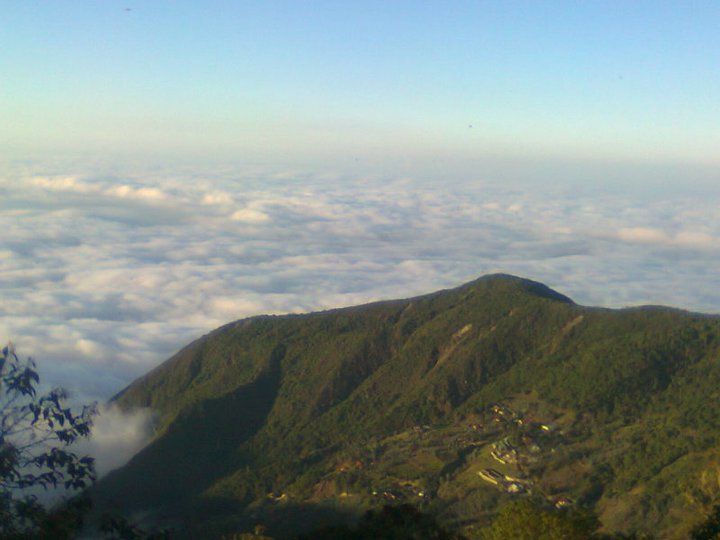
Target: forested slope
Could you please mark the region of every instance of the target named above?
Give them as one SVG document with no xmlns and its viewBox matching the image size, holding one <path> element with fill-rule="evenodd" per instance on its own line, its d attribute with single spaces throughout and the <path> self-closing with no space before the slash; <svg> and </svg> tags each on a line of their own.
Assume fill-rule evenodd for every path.
<svg viewBox="0 0 720 540">
<path fill-rule="evenodd" d="M 196 341 L 114 398 L 122 408 L 151 407 L 158 415 L 157 437 L 126 466 L 108 476 L 95 490 L 100 505 L 131 513 L 148 512 L 185 530 L 217 534 L 265 521 L 279 534 L 296 528 L 351 518 L 363 510 L 389 500 L 411 502 L 437 515 L 445 524 L 468 533 L 487 522 L 502 502 L 524 496 L 555 504 L 560 497 L 597 512 L 607 529 L 650 530 L 668 538 L 680 538 L 715 501 L 720 488 L 720 365 L 718 361 L 720 318 L 655 307 L 614 310 L 583 307 L 541 284 L 510 276 L 492 275 L 453 289 L 415 298 L 302 315 L 253 317 L 227 325 Z M 476 474 L 489 467 L 517 481 L 523 492 L 514 494 Z M 515 455 L 504 464 L 491 455 L 499 444 Z"/>
</svg>

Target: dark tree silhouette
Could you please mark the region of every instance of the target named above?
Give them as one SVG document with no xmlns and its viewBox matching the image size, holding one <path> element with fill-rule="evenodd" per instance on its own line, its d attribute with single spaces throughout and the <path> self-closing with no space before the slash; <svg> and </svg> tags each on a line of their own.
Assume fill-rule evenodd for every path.
<svg viewBox="0 0 720 540">
<path fill-rule="evenodd" d="M 77 499 L 58 511 L 49 514 L 31 492 L 39 489 L 60 488 L 74 494 L 89 486 L 95 479 L 93 458 L 78 456 L 68 448 L 79 439 L 89 436 L 93 418 L 97 411 L 95 405 L 84 406 L 78 413 L 65 405 L 67 395 L 62 389 L 55 389 L 41 396 L 37 392 L 39 377 L 33 359 L 19 360 L 12 344 L 7 344 L 0 355 L 0 538 L 63 538 L 70 534 L 69 530 L 76 526 L 84 503 Z"/>
<path fill-rule="evenodd" d="M 448 531 L 439 525 L 433 516 L 422 512 L 410 504 L 402 504 L 395 506 L 386 505 L 380 509 L 367 511 L 360 520 L 356 527 L 340 526 L 320 529 L 298 536 L 298 540 L 463 540 L 463 536 Z"/>
</svg>

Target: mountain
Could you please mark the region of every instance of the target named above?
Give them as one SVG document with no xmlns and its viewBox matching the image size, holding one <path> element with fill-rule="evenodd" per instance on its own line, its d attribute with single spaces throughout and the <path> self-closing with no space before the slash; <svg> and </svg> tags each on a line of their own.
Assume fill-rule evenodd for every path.
<svg viewBox="0 0 720 540">
<path fill-rule="evenodd" d="M 274 535 L 355 519 L 363 510 L 390 502 L 410 502 L 437 516 L 445 525 L 468 534 L 487 523 L 501 504 L 527 496 L 550 505 L 584 507 L 596 512 L 607 531 L 649 531 L 662 538 L 683 538 L 717 500 L 720 489 L 720 318 L 657 306 L 615 310 L 585 307 L 539 283 L 507 275 L 490 275 L 453 289 L 413 298 L 300 315 L 251 317 L 222 327 L 192 343 L 112 399 L 121 408 L 151 407 L 157 415 L 156 436 L 130 463 L 106 476 L 95 489 L 97 507 L 168 523 L 181 531 L 180 536 L 211 538 L 264 523 Z"/>
</svg>

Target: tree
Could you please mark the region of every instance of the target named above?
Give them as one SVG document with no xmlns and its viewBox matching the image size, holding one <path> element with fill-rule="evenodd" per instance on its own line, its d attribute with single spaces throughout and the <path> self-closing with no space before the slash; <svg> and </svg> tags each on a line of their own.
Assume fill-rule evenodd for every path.
<svg viewBox="0 0 720 540">
<path fill-rule="evenodd" d="M 712 513 L 706 518 L 706 520 L 696 526 L 691 532 L 690 538 L 693 540 L 713 540 L 720 539 L 720 505 L 716 505 L 713 509 Z"/>
<path fill-rule="evenodd" d="M 526 500 L 510 502 L 503 508 L 490 526 L 480 531 L 479 540 L 506 540 L 511 538 L 515 540 L 587 540 L 592 537 L 593 532 L 597 527 L 597 523 L 582 516 L 576 516 L 544 509 Z"/>
<path fill-rule="evenodd" d="M 462 538 L 447 531 L 439 525 L 432 515 L 422 512 L 412 505 L 408 504 L 403 504 L 395 506 L 386 505 L 379 510 L 368 510 L 360 521 L 358 528 L 361 539 L 416 540 L 454 540 Z"/>
<path fill-rule="evenodd" d="M 103 533 L 106 540 L 169 540 L 172 532 L 168 529 L 160 529 L 156 528 L 148 529 L 144 529 L 136 525 L 131 523 L 123 517 L 110 515 L 106 515 L 101 518 L 100 531 Z M 261 540 L 266 537 L 258 537 L 252 536 Z M 274 540 L 270 537 L 269 540 Z"/>
<path fill-rule="evenodd" d="M 462 536 L 448 531 L 439 525 L 433 516 L 422 512 L 408 503 L 395 506 L 386 505 L 376 510 L 369 510 L 365 513 L 356 527 L 338 526 L 318 529 L 299 536 L 297 540 L 463 540 Z"/>
<path fill-rule="evenodd" d="M 28 493 L 39 489 L 59 488 L 77 493 L 90 485 L 95 479 L 94 460 L 88 456 L 80 457 L 68 448 L 79 439 L 89 436 L 93 418 L 97 412 L 96 405 L 83 406 L 79 413 L 64 405 L 68 395 L 61 389 L 54 389 L 43 395 L 38 395 L 37 388 L 40 379 L 33 359 L 20 361 L 12 344 L 7 344 L 0 356 L 0 538 L 51 538 L 58 539 L 69 536 L 78 523 L 87 502 L 83 499 L 76 499 L 59 511 L 50 513 L 39 503 L 36 494 Z"/>
</svg>

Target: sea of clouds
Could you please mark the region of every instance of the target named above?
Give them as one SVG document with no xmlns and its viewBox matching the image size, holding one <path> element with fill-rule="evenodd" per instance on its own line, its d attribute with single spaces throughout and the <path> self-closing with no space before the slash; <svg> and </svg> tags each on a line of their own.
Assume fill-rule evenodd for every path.
<svg viewBox="0 0 720 540">
<path fill-rule="evenodd" d="M 256 314 L 303 312 L 421 294 L 458 285 L 487 273 L 508 272 L 541 281 L 583 304 L 616 307 L 652 303 L 720 313 L 720 191 L 711 180 L 694 184 L 610 181 L 580 171 L 552 181 L 547 171 L 527 171 L 514 177 L 473 172 L 444 173 L 442 166 L 419 173 L 325 171 L 264 167 L 117 166 L 79 162 L 44 163 L 15 161 L 0 163 L 0 339 L 13 340 L 20 355 L 36 358 L 44 386 L 64 386 L 77 402 L 104 401 L 194 339 L 227 322 Z M 125 462 L 151 435 L 150 412 L 125 413 L 103 405 L 91 439 L 78 448 L 96 457 L 101 474 Z"/>
<path fill-rule="evenodd" d="M 84 399 L 107 399 L 191 340 L 231 320 L 258 314 L 309 311 L 418 294 L 458 285 L 489 272 L 508 272 L 541 281 L 583 304 L 616 307 L 652 303 L 720 313 L 720 190 L 637 183 L 535 179 L 512 181 L 467 173 L 459 177 L 374 173 L 312 172 L 262 167 L 190 168 L 141 168 L 120 173 L 115 168 L 74 164 L 57 167 L 28 162 L 4 162 L 0 171 L 0 338 L 15 341 L 19 354 L 36 358 L 45 383 L 63 386 Z"/>
</svg>

